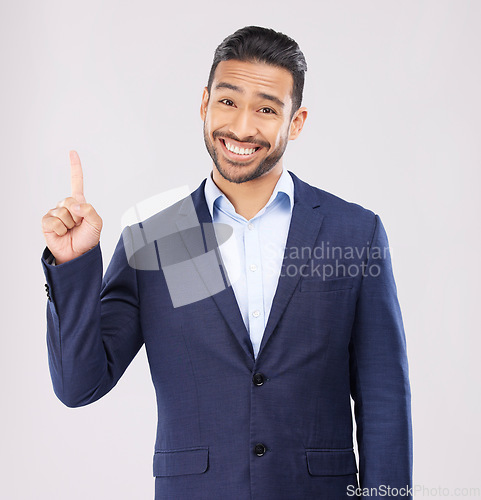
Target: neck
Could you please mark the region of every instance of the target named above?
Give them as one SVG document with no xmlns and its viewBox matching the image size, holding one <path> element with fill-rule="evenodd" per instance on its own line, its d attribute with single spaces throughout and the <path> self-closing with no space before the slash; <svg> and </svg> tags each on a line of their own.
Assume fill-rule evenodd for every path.
<svg viewBox="0 0 481 500">
<path fill-rule="evenodd" d="M 212 178 L 214 182 L 225 195 L 232 204 L 236 212 L 248 220 L 252 219 L 267 203 L 273 192 L 276 184 L 282 173 L 282 163 L 280 160 L 277 165 L 264 175 L 253 180 L 238 184 L 227 180 L 219 174 L 215 164 L 212 171 Z"/>
</svg>

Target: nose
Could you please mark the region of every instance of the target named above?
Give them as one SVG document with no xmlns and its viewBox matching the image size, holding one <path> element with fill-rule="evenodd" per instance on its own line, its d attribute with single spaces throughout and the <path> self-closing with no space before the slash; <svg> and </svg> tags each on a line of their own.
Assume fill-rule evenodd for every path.
<svg viewBox="0 0 481 500">
<path fill-rule="evenodd" d="M 241 142 L 253 137 L 257 136 L 258 130 L 255 121 L 255 117 L 252 116 L 252 112 L 247 109 L 238 109 L 233 115 L 233 119 L 230 125 L 230 130 Z"/>
</svg>

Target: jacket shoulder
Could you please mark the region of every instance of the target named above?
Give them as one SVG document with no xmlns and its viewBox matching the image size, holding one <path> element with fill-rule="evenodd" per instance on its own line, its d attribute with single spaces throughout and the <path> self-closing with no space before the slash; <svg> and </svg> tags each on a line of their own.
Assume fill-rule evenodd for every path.
<svg viewBox="0 0 481 500">
<path fill-rule="evenodd" d="M 376 216 L 375 212 L 357 203 L 345 200 L 339 196 L 303 181 L 297 177 L 291 172 L 295 185 L 299 189 L 300 198 L 306 198 L 306 193 L 308 199 L 320 208 L 322 214 L 355 220 L 359 223 L 365 222 L 369 224 L 373 222 Z"/>
<path fill-rule="evenodd" d="M 376 214 L 371 210 L 357 203 L 346 200 L 334 194 L 316 187 L 312 187 L 316 193 L 316 195 L 320 201 L 322 206 L 326 212 L 339 214 L 368 220 L 372 220 Z"/>
</svg>

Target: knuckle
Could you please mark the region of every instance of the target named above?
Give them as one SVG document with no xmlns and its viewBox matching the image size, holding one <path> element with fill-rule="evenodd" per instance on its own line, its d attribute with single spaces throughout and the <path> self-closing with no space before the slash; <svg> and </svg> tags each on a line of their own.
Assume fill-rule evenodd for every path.
<svg viewBox="0 0 481 500">
<path fill-rule="evenodd" d="M 55 216 L 62 220 L 65 223 L 70 222 L 72 219 L 72 215 L 67 207 L 59 207 L 59 208 L 55 210 Z"/>
<path fill-rule="evenodd" d="M 55 224 L 58 219 L 53 215 L 49 213 L 46 213 L 42 218 L 42 228 L 45 230 L 51 230 L 55 228 Z"/>
<path fill-rule="evenodd" d="M 67 219 L 69 220 L 63 220 L 63 222 L 64 226 L 68 229 L 72 229 L 76 225 L 74 221 L 71 219 Z"/>
<path fill-rule="evenodd" d="M 53 229 L 58 233 L 56 234 L 62 235 L 66 234 L 67 230 L 66 226 L 63 224 L 61 220 L 57 218 L 53 223 Z"/>
<path fill-rule="evenodd" d="M 77 201 L 72 197 L 67 197 L 58 202 L 57 207 L 57 208 L 64 207 L 68 207 L 68 206 Z"/>
<path fill-rule="evenodd" d="M 46 214 L 42 217 L 41 226 L 43 230 L 47 230 L 50 229 L 50 216 Z"/>
<path fill-rule="evenodd" d="M 61 208 L 54 208 L 56 209 L 52 209 L 51 212 L 52 217 L 58 218 L 59 217 Z"/>
<path fill-rule="evenodd" d="M 59 215 L 63 216 L 62 217 L 62 219 L 65 218 L 69 218 L 71 216 L 70 212 L 67 207 L 61 207 L 59 210 Z"/>
</svg>

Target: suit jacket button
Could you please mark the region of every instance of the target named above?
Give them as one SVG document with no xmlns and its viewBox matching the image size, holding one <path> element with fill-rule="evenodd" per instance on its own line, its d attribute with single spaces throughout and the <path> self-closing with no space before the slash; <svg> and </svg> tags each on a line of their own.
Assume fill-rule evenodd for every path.
<svg viewBox="0 0 481 500">
<path fill-rule="evenodd" d="M 254 453 L 259 457 L 263 456 L 266 452 L 267 450 L 264 444 L 260 443 L 258 444 L 256 444 L 254 448 Z"/>
<path fill-rule="evenodd" d="M 253 376 L 253 381 L 254 385 L 258 386 L 262 386 L 264 384 L 265 380 L 265 376 L 261 373 L 255 373 Z"/>
</svg>

